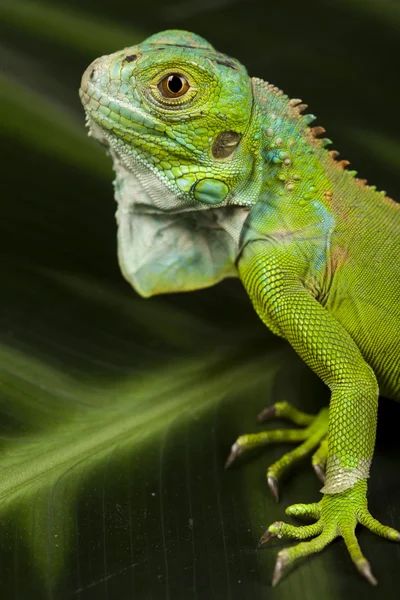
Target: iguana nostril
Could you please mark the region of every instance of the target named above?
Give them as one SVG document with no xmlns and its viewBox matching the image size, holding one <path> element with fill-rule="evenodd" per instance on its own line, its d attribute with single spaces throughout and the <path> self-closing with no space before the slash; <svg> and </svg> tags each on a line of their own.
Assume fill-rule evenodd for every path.
<svg viewBox="0 0 400 600">
<path fill-rule="evenodd" d="M 136 60 L 137 59 L 137 55 L 136 54 L 132 54 L 125 57 L 122 62 L 124 63 L 125 62 L 130 63 Z"/>
<path fill-rule="evenodd" d="M 97 69 L 93 68 L 90 73 L 89 77 L 90 81 L 91 79 L 92 81 L 95 76 L 96 74 L 96 70 Z"/>
</svg>

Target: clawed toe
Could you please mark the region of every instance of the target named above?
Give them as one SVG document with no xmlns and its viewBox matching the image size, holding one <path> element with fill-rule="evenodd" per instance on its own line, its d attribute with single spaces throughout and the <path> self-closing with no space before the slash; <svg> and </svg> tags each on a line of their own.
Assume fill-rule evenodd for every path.
<svg viewBox="0 0 400 600">
<path fill-rule="evenodd" d="M 303 428 L 272 429 L 258 433 L 242 435 L 236 440 L 226 461 L 225 468 L 229 468 L 238 456 L 242 455 L 248 450 L 279 442 L 300 444 L 293 451 L 289 452 L 268 468 L 267 475 L 268 485 L 275 500 L 279 501 L 279 492 L 278 485 L 281 478 L 292 466 L 309 454 L 321 443 L 320 447 L 316 454 L 316 461 L 312 461 L 321 480 L 324 474 L 324 466 L 325 448 L 321 451 L 327 428 L 327 409 L 323 409 L 317 416 L 312 416 L 296 409 L 286 402 L 281 402 L 265 409 L 258 415 L 258 422 L 277 417 L 286 419 Z"/>
<path fill-rule="evenodd" d="M 370 565 L 368 561 L 366 560 L 362 560 L 364 561 L 361 561 L 356 565 L 359 571 L 367 580 L 371 585 L 376 586 L 378 583 L 377 579 L 376 579 L 372 573 Z"/>
<path fill-rule="evenodd" d="M 272 476 L 268 476 L 267 479 L 268 485 L 271 492 L 274 498 L 277 503 L 279 502 L 279 494 L 278 483 L 276 479 Z"/>
<path fill-rule="evenodd" d="M 264 545 L 273 537 L 275 537 L 275 535 L 268 530 L 270 529 L 267 529 L 261 537 L 258 543 L 258 548 L 260 548 Z"/>
<path fill-rule="evenodd" d="M 274 587 L 278 584 L 282 577 L 285 568 L 287 567 L 289 562 L 287 553 L 285 550 L 278 553 L 277 559 L 273 575 L 272 586 Z"/>
<path fill-rule="evenodd" d="M 316 474 L 320 481 L 324 484 L 325 484 L 326 476 L 325 471 L 320 464 L 313 464 L 313 467 Z"/>
<path fill-rule="evenodd" d="M 225 469 L 229 468 L 238 456 L 239 456 L 244 453 L 244 449 L 240 447 L 236 442 L 232 447 L 229 455 L 225 463 Z"/>
<path fill-rule="evenodd" d="M 262 423 L 268 420 L 276 417 L 276 409 L 275 404 L 271 406 L 264 409 L 258 414 L 256 419 L 258 423 Z"/>
</svg>

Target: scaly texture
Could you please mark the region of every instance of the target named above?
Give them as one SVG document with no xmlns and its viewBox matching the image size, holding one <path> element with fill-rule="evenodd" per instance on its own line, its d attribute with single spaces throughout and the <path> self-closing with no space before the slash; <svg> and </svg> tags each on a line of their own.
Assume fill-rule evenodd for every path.
<svg viewBox="0 0 400 600">
<path fill-rule="evenodd" d="M 275 535 L 311 540 L 279 553 L 273 583 L 278 581 L 284 568 L 298 558 L 317 551 L 341 534 L 358 569 L 373 585 L 376 581 L 353 533 L 358 522 L 391 540 L 400 541 L 400 533 L 377 522 L 367 511 L 367 480 L 374 449 L 379 389 L 392 398 L 400 399 L 400 286 L 399 282 L 400 226 L 398 205 L 347 169 L 348 161 L 337 161 L 338 152 L 325 150 L 331 140 L 319 137 L 325 129 L 310 126 L 315 116 L 303 114 L 306 107 L 297 99 L 289 99 L 277 87 L 249 76 L 239 62 L 216 51 L 204 38 L 188 32 L 173 30 L 154 35 L 138 45 L 95 60 L 83 75 L 80 92 L 91 134 L 107 147 L 115 164 L 119 261 L 124 275 L 143 296 L 207 287 L 228 276 L 239 276 L 260 318 L 275 333 L 285 338 L 331 390 L 330 407 L 314 418 L 282 402 L 262 412 L 260 418 L 282 417 L 305 429 L 284 429 L 240 436 L 233 446 L 227 464 L 251 447 L 279 441 L 302 442 L 268 469 L 268 483 L 277 499 L 279 478 L 298 460 L 315 449 L 312 464 L 324 484 L 320 503 L 292 506 L 287 513 L 312 517 L 317 523 L 299 528 L 280 522 L 269 526 L 260 543 Z"/>
</svg>

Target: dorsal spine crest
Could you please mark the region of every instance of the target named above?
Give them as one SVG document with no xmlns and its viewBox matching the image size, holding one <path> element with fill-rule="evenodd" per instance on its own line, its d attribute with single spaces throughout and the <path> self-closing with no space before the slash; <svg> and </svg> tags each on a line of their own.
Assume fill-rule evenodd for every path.
<svg viewBox="0 0 400 600">
<path fill-rule="evenodd" d="M 318 137 L 326 133 L 325 127 L 319 126 L 308 127 L 317 118 L 312 114 L 303 114 L 308 107 L 300 98 L 290 98 L 278 87 L 259 78 L 253 78 L 255 91 L 260 97 L 261 105 L 267 110 L 265 115 L 267 122 L 263 129 L 267 136 L 266 147 L 263 152 L 264 159 L 269 162 L 275 173 L 272 178 L 284 183 L 287 190 L 292 191 L 296 182 L 300 180 L 300 176 L 295 177 L 283 168 L 293 165 L 295 151 L 305 154 L 311 154 L 315 151 L 325 152 L 325 148 L 333 143 L 331 139 Z M 368 185 L 367 180 L 356 178 L 357 170 L 346 170 L 350 163 L 347 159 L 337 160 L 340 153 L 335 150 L 330 150 L 326 153 L 331 159 L 330 163 L 336 169 L 342 170 L 350 176 L 360 187 L 364 187 L 375 192 L 377 187 Z M 293 135 L 287 135 L 290 130 L 290 126 L 284 127 L 285 119 L 292 122 Z"/>
</svg>

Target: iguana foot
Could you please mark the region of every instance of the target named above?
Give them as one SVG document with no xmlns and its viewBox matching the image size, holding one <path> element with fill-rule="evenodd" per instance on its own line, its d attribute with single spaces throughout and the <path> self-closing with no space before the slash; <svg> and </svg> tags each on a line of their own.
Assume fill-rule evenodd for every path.
<svg viewBox="0 0 400 600">
<path fill-rule="evenodd" d="M 237 457 L 250 449 L 278 442 L 302 442 L 296 449 L 284 455 L 267 469 L 268 484 L 274 497 L 278 502 L 278 483 L 283 474 L 293 465 L 319 445 L 318 449 L 313 456 L 312 463 L 315 470 L 320 479 L 324 482 L 327 453 L 327 444 L 326 437 L 328 425 L 328 409 L 322 409 L 317 416 L 311 415 L 298 410 L 286 402 L 280 402 L 266 409 L 260 413 L 257 419 L 260 422 L 273 418 L 282 418 L 302 427 L 302 429 L 281 429 L 265 431 L 255 434 L 248 434 L 240 436 L 233 445 L 229 456 L 226 462 L 226 467 L 230 466 Z"/>
<path fill-rule="evenodd" d="M 369 563 L 362 553 L 355 534 L 356 525 L 360 523 L 376 534 L 387 538 L 391 540 L 400 542 L 400 533 L 394 529 L 383 525 L 371 516 L 368 510 L 366 494 L 368 482 L 364 479 L 358 481 L 353 487 L 341 493 L 324 495 L 320 502 L 312 504 L 299 504 L 291 506 L 286 509 L 286 515 L 316 518 L 317 522 L 310 525 L 297 527 L 281 522 L 276 522 L 269 526 L 259 542 L 261 546 L 274 536 L 302 540 L 313 537 L 312 541 L 304 542 L 279 552 L 273 578 L 273 585 L 277 584 L 286 568 L 299 558 L 318 552 L 326 546 L 337 537 L 342 536 L 344 540 L 352 560 L 359 571 L 372 585 L 376 585 L 377 581 L 371 571 Z"/>
</svg>

